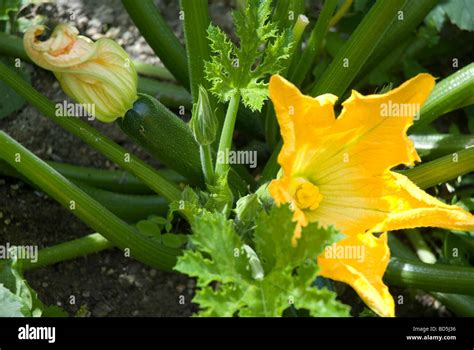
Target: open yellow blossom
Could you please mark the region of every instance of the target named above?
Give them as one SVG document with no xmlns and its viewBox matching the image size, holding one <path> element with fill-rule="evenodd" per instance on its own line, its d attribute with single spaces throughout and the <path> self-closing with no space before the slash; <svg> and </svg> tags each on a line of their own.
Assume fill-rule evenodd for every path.
<svg viewBox="0 0 474 350">
<path fill-rule="evenodd" d="M 269 190 L 277 205 L 289 203 L 293 211 L 296 226 L 293 244 L 297 244 L 302 228 L 310 222 L 317 221 L 324 225 L 333 225 L 347 236 L 337 244 L 343 253 L 345 248 L 363 247 L 364 259 L 359 259 L 351 256 L 322 254 L 318 259 L 322 276 L 350 284 L 369 307 L 382 316 L 394 316 L 394 301 L 382 280 L 390 256 L 385 233 L 378 238 L 371 233 L 415 227 L 432 226 L 455 230 L 474 230 L 474 217 L 468 212 L 456 206 L 445 204 L 420 189 L 406 177 L 391 171 L 393 167 L 402 164 L 409 166 L 420 160 L 412 142 L 407 136 L 406 131 L 413 123 L 414 116 L 428 97 L 435 84 L 433 77 L 427 74 L 420 74 L 399 87 L 385 94 L 364 96 L 354 90 L 344 104 L 340 115 L 336 120 L 333 107 L 338 97 L 328 94 L 314 98 L 302 95 L 296 87 L 278 75 L 270 79 L 270 96 L 274 105 L 284 143 L 278 161 L 282 168 L 282 176 L 270 183 Z"/>
<path fill-rule="evenodd" d="M 127 54 L 120 45 L 109 39 L 102 38 L 95 42 L 86 37 L 79 35 L 76 28 L 67 24 L 59 24 L 52 33 L 50 38 L 44 42 L 37 38 L 45 31 L 45 27 L 40 25 L 33 26 L 28 29 L 24 36 L 23 42 L 26 52 L 33 62 L 43 68 L 53 72 L 67 95 L 82 104 L 94 105 L 95 117 L 104 122 L 111 122 L 125 114 L 132 106 L 137 97 L 137 74 L 134 67 Z"/>
</svg>

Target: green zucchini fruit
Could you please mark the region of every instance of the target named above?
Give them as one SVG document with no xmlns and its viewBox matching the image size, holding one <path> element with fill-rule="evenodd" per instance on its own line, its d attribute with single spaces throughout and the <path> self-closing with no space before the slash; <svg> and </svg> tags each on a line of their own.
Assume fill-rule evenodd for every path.
<svg viewBox="0 0 474 350">
<path fill-rule="evenodd" d="M 127 112 L 123 119 L 119 119 L 118 123 L 121 129 L 136 143 L 142 147 L 163 164 L 177 172 L 188 179 L 191 184 L 202 187 L 204 182 L 200 160 L 199 147 L 193 136 L 189 126 L 182 120 L 176 116 L 162 104 L 154 98 L 145 94 L 139 94 L 139 98 L 135 102 L 132 109 Z M 233 169 L 229 174 L 229 183 L 233 190 L 243 194 L 247 192 L 247 185 Z"/>
</svg>

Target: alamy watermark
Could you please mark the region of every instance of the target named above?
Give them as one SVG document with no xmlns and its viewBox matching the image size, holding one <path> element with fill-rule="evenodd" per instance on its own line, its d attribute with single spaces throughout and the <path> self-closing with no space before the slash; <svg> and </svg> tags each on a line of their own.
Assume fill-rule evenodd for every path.
<svg viewBox="0 0 474 350">
<path fill-rule="evenodd" d="M 71 103 L 67 101 L 63 101 L 62 103 L 56 103 L 55 108 L 55 113 L 56 117 L 69 117 L 86 118 L 90 121 L 95 120 L 96 111 L 95 108 L 95 104 L 79 103 Z"/>
<path fill-rule="evenodd" d="M 38 246 L 34 245 L 12 245 L 8 242 L 4 245 L 0 245 L 0 260 L 7 260 L 15 258 L 19 260 L 28 260 L 33 263 L 36 263 L 38 260 Z"/>
<path fill-rule="evenodd" d="M 231 164 L 236 164 L 247 165 L 253 169 L 257 167 L 257 151 L 253 150 L 241 150 L 237 151 L 231 150 L 227 150 L 223 151 L 219 151 L 217 155 L 217 164 L 224 164 L 226 163 Z"/>
<path fill-rule="evenodd" d="M 337 243 L 333 243 L 333 244 L 325 248 L 324 257 L 327 259 L 345 259 L 354 260 L 360 263 L 364 261 L 365 257 L 365 246 L 361 245 L 338 245 Z"/>
<path fill-rule="evenodd" d="M 414 116 L 414 119 L 417 120 L 419 119 L 420 111 L 420 104 L 416 103 L 397 103 L 390 100 L 386 103 L 382 103 L 380 106 L 380 115 L 383 117 L 407 117 Z"/>
</svg>

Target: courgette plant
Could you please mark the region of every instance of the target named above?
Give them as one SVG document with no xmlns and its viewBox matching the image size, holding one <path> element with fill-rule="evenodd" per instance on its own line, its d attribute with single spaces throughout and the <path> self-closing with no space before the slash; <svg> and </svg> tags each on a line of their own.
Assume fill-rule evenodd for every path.
<svg viewBox="0 0 474 350">
<path fill-rule="evenodd" d="M 442 12 L 458 25 L 451 7 L 435 0 L 322 1 L 314 24 L 308 18 L 304 0 L 237 0 L 233 17 L 235 39 L 210 21 L 207 0 L 180 0 L 185 46 L 177 38 L 151 0 L 122 0 L 125 9 L 166 69 L 131 61 L 125 51 L 108 38 L 92 42 L 67 23 L 57 27 L 48 41 L 40 41 L 41 25 L 28 29 L 23 39 L 0 32 L 0 53 L 53 71 L 67 95 L 77 102 L 95 104 L 99 121 L 117 123 L 125 134 L 165 167 L 157 170 L 73 115 L 58 118 L 55 104 L 24 80 L 16 71 L 0 61 L 0 80 L 43 114 L 121 167 L 122 171 L 108 171 L 43 160 L 0 130 L 0 173 L 23 180 L 47 193 L 91 228 L 91 235 L 39 250 L 38 261 L 6 261 L 0 267 L 0 316 L 35 316 L 56 314 L 40 302 L 22 278 L 22 272 L 116 247 L 144 264 L 167 271 L 174 270 L 197 278 L 196 302 L 201 316 L 280 316 L 284 315 L 349 316 L 350 308 L 338 300 L 330 279 L 344 282 L 354 287 L 364 302 L 379 316 L 394 316 L 394 302 L 385 284 L 426 290 L 457 314 L 473 316 L 474 270 L 472 259 L 454 260 L 452 252 L 461 249 L 472 257 L 474 220 L 467 210 L 472 209 L 472 175 L 474 160 L 473 135 L 439 134 L 429 125 L 441 116 L 474 103 L 474 63 L 453 68 L 452 74 L 435 79 L 423 73 L 395 89 L 385 84 L 396 81 L 396 75 L 387 75 L 397 59 L 413 60 L 419 54 L 427 32 L 433 33 L 434 11 Z M 419 226 L 437 226 L 454 232 L 438 231 L 445 248 L 439 259 L 430 260 L 430 248 L 418 230 L 406 231 L 415 253 L 390 232 L 388 249 L 386 232 Z M 423 108 L 415 113 L 405 112 L 371 127 L 369 101 L 397 102 L 414 101 Z M 333 196 L 324 184 L 354 158 L 360 163 L 344 168 L 343 178 L 352 178 L 352 169 L 362 164 L 364 170 L 346 184 L 357 187 L 358 195 Z M 255 170 L 232 162 L 232 152 L 249 152 L 234 135 L 248 135 L 266 162 Z M 446 205 L 421 190 L 456 179 L 453 201 L 466 209 Z M 379 162 L 389 181 L 362 194 L 361 181 Z M 331 257 L 326 253 L 352 240 L 367 254 L 357 263 L 347 256 Z M 334 119 L 334 108 L 348 96 L 350 88 L 367 89 L 374 80 L 384 89 L 367 97 L 355 92 L 345 101 L 340 116 Z M 384 123 L 401 130 L 391 142 L 386 130 L 358 148 L 357 142 Z M 179 216 L 189 224 L 187 232 L 173 233 L 173 226 Z M 374 219 L 374 214 L 357 214 L 357 225 L 351 213 L 365 210 L 384 212 L 384 219 Z M 361 207 L 355 198 L 364 196 L 376 203 L 374 208 Z M 430 162 L 411 167 L 419 155 Z M 193 117 L 186 123 L 174 111 Z M 376 274 L 366 266 L 382 266 Z M 416 210 L 418 222 L 409 221 Z M 391 196 L 398 206 L 384 201 Z M 409 166 L 391 171 L 401 163 Z M 17 279 L 24 284 L 5 283 Z"/>
</svg>

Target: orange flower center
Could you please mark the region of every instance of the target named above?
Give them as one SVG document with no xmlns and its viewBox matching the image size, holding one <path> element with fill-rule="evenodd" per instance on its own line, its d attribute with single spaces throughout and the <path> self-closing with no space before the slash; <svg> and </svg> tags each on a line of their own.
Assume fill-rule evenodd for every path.
<svg viewBox="0 0 474 350">
<path fill-rule="evenodd" d="M 322 199 L 322 196 L 319 190 L 319 188 L 312 183 L 304 179 L 298 178 L 300 179 L 296 179 L 296 187 L 294 193 L 294 198 L 296 202 L 295 204 L 301 209 L 306 209 L 313 210 L 317 209 Z"/>
</svg>

